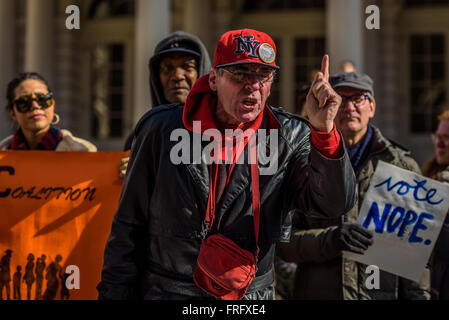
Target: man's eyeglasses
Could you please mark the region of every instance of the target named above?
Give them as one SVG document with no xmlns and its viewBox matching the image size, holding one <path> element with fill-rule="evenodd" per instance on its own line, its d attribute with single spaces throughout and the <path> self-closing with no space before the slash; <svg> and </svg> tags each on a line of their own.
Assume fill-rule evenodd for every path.
<svg viewBox="0 0 449 320">
<path fill-rule="evenodd" d="M 436 144 L 441 141 L 442 142 L 446 145 L 449 145 L 449 135 L 436 134 L 432 134 L 432 140 L 434 144 Z"/>
<path fill-rule="evenodd" d="M 274 72 L 272 71 L 260 72 L 252 72 L 239 70 L 233 71 L 231 71 L 225 68 L 221 69 L 231 74 L 231 79 L 236 82 L 239 83 L 247 83 L 251 82 L 254 78 L 261 84 L 266 84 L 264 83 L 272 82 L 274 78 Z"/>
<path fill-rule="evenodd" d="M 36 94 L 36 98 L 32 98 L 32 96 L 23 96 L 15 100 L 14 101 L 14 105 L 19 113 L 26 113 L 30 111 L 32 107 L 32 101 L 36 101 L 39 106 L 43 109 L 46 109 L 50 107 L 53 103 L 53 92 L 46 93 L 48 94 L 38 93 Z"/>
<path fill-rule="evenodd" d="M 355 107 L 359 107 L 363 105 L 366 100 L 370 98 L 371 97 L 367 94 L 357 94 L 350 96 L 345 96 L 340 94 L 340 95 L 342 98 L 342 106 L 346 104 L 347 101 L 351 101 L 351 102 Z"/>
</svg>

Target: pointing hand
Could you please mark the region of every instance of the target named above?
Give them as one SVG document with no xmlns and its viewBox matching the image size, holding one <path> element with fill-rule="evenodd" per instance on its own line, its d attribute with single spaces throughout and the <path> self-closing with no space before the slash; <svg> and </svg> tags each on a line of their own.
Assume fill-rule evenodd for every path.
<svg viewBox="0 0 449 320">
<path fill-rule="evenodd" d="M 305 107 L 311 124 L 316 130 L 326 132 L 332 131 L 334 124 L 334 120 L 335 118 L 342 100 L 340 96 L 335 92 L 329 82 L 329 55 L 324 55 L 321 66 L 321 71 L 317 73 L 307 96 Z"/>
</svg>

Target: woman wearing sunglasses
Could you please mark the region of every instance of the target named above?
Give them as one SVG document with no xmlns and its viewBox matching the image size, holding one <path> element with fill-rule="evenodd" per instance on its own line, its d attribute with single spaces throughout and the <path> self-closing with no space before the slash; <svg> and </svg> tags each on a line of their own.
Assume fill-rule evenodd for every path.
<svg viewBox="0 0 449 320">
<path fill-rule="evenodd" d="M 41 150 L 64 151 L 88 151 L 93 152 L 97 151 L 96 146 L 85 140 L 73 136 L 70 131 L 61 129 L 57 125 L 59 121 L 59 117 L 55 112 L 55 101 L 52 93 L 45 79 L 37 73 L 21 73 L 18 77 L 14 78 L 8 85 L 7 90 L 7 110 L 13 120 L 17 123 L 19 128 L 16 133 L 0 142 L 0 150 Z"/>
</svg>

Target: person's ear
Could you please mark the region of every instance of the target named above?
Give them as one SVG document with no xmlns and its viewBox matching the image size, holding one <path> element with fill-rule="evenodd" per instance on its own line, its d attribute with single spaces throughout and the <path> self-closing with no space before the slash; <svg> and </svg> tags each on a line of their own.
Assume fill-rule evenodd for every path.
<svg viewBox="0 0 449 320">
<path fill-rule="evenodd" d="M 8 112 L 13 121 L 17 121 L 14 113 L 13 109 L 8 109 Z"/>
<path fill-rule="evenodd" d="M 370 118 L 373 118 L 375 114 L 376 104 L 375 100 L 374 100 L 370 102 Z"/>
<path fill-rule="evenodd" d="M 209 77 L 209 85 L 212 91 L 217 91 L 217 84 L 218 70 L 214 68 L 210 70 Z"/>
</svg>

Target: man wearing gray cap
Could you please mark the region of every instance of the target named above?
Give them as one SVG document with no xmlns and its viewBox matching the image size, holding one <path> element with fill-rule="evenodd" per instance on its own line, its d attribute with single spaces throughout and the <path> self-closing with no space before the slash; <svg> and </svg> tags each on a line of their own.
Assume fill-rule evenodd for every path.
<svg viewBox="0 0 449 320">
<path fill-rule="evenodd" d="M 419 166 L 407 150 L 383 136 L 379 129 L 369 123 L 374 116 L 376 109 L 372 79 L 368 75 L 351 72 L 336 74 L 329 79 L 331 85 L 343 99 L 335 120 L 336 127 L 342 134 L 357 179 L 358 189 L 358 203 L 345 215 L 333 221 L 316 220 L 300 221 L 295 227 L 301 231 L 296 232 L 290 244 L 282 249 L 282 254 L 287 254 L 287 258 L 299 263 L 294 286 L 294 299 L 315 299 L 352 300 L 367 299 L 372 300 L 421 299 L 430 299 L 429 271 L 427 267 L 419 284 L 380 270 L 380 288 L 371 290 L 366 287 L 366 280 L 372 273 L 366 273 L 366 265 L 343 258 L 341 254 L 343 250 L 362 254 L 372 243 L 372 233 L 355 223 L 358 217 L 359 210 L 379 160 L 384 161 L 405 169 L 420 173 Z"/>
</svg>

